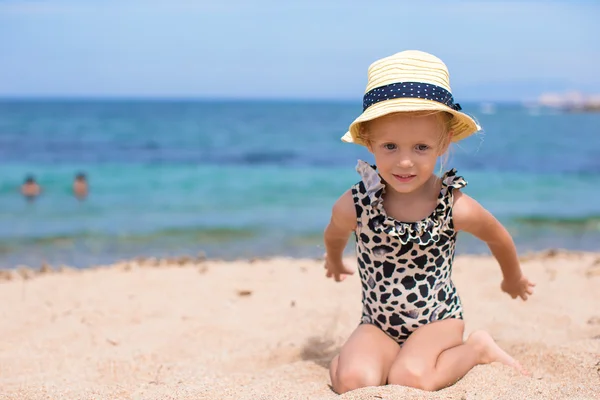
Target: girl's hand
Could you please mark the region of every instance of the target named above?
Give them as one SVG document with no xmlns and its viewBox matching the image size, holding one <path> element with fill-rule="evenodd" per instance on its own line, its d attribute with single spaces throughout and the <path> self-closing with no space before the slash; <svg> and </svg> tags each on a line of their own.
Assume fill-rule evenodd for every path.
<svg viewBox="0 0 600 400">
<path fill-rule="evenodd" d="M 523 300 L 527 300 L 529 295 L 533 295 L 533 287 L 535 287 L 535 284 L 529 281 L 527 277 L 521 276 L 520 278 L 512 280 L 503 280 L 501 284 L 501 289 L 508 294 L 514 299 L 520 296 Z"/>
<path fill-rule="evenodd" d="M 344 280 L 348 275 L 353 275 L 354 271 L 343 263 L 341 259 L 337 260 L 330 259 L 325 253 L 325 264 L 324 266 L 326 270 L 326 277 L 329 278 L 333 277 L 336 282 L 340 282 Z"/>
</svg>

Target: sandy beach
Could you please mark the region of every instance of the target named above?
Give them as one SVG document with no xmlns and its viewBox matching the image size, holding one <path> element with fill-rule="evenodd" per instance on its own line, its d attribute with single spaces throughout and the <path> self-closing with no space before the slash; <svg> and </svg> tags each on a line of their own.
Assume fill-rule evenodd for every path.
<svg viewBox="0 0 600 400">
<path fill-rule="evenodd" d="M 464 302 L 467 332 L 481 328 L 488 329 L 500 345 L 532 371 L 533 377 L 520 376 L 507 367 L 497 364 L 478 366 L 454 386 L 432 393 L 398 386 L 368 387 L 339 396 L 330 389 L 327 366 L 358 322 L 361 308 L 359 279 L 357 273 L 341 284 L 325 279 L 322 261 L 285 258 L 228 262 L 186 258 L 175 260 L 138 260 L 85 270 L 43 268 L 37 271 L 22 269 L 0 273 L 0 399 L 427 399 L 600 399 L 600 253 L 549 252 L 522 257 L 524 271 L 537 283 L 536 294 L 528 301 L 514 300 L 499 290 L 500 270 L 491 256 L 458 256 L 453 277 Z"/>
</svg>

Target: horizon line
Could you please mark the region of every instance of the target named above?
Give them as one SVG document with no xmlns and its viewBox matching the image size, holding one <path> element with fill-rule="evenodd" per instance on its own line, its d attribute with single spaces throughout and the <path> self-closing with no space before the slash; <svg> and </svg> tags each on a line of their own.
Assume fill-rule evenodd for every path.
<svg viewBox="0 0 600 400">
<path fill-rule="evenodd" d="M 267 97 L 253 96 L 241 97 L 219 96 L 207 97 L 209 96 L 147 96 L 133 95 L 129 96 L 111 95 L 107 96 L 101 95 L 78 95 L 74 96 L 58 95 L 0 95 L 0 101 L 108 101 L 146 101 L 150 102 L 155 101 L 184 101 L 207 102 L 325 102 L 348 103 L 356 103 L 362 105 L 362 97 L 357 99 L 340 97 L 341 98 L 327 97 Z M 465 104 L 480 103 L 509 104 L 519 104 L 537 102 L 537 99 L 477 99 L 473 98 L 460 101 Z"/>
</svg>

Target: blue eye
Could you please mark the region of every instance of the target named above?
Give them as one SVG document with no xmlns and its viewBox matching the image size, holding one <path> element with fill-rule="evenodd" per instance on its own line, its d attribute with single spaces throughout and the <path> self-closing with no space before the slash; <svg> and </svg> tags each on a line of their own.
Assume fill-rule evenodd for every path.
<svg viewBox="0 0 600 400">
<path fill-rule="evenodd" d="M 420 144 L 416 146 L 416 149 L 419 151 L 425 151 L 429 149 L 430 147 L 428 145 L 422 144 Z"/>
<path fill-rule="evenodd" d="M 396 149 L 396 145 L 392 143 L 387 143 L 382 146 L 387 150 L 394 150 Z"/>
</svg>

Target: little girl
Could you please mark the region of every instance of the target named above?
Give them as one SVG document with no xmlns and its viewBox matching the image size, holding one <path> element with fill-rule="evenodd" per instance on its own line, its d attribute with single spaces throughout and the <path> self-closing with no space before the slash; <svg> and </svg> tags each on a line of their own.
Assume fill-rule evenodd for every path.
<svg viewBox="0 0 600 400">
<path fill-rule="evenodd" d="M 428 390 L 437 390 L 453 384 L 475 366 L 499 361 L 526 373 L 519 363 L 500 348 L 486 331 L 475 331 L 463 342 L 464 325 L 461 301 L 451 277 L 457 231 L 466 231 L 486 242 L 501 267 L 503 278 L 501 289 L 513 298 L 521 297 L 525 301 L 533 292 L 533 284 L 522 273 L 512 239 L 503 226 L 477 202 L 459 190 L 468 183 L 451 168 L 440 178 L 433 174 L 438 157 L 445 154 L 451 142 L 456 142 L 478 131 L 480 127 L 452 98 L 447 67 L 438 57 L 419 51 L 404 51 L 377 61 L 369 67 L 367 88 L 363 100 L 363 112 L 351 125 L 342 141 L 363 145 L 373 154 L 376 166 L 359 160 L 356 168 L 362 179 L 339 198 L 333 207 L 331 219 L 325 231 L 327 277 L 340 281 L 355 271 L 343 265 L 342 254 L 350 234 L 355 234 L 358 269 L 362 285 L 362 317 L 359 325 L 330 364 L 330 375 L 334 390 L 340 394 L 360 387 L 395 384 Z"/>
</svg>

